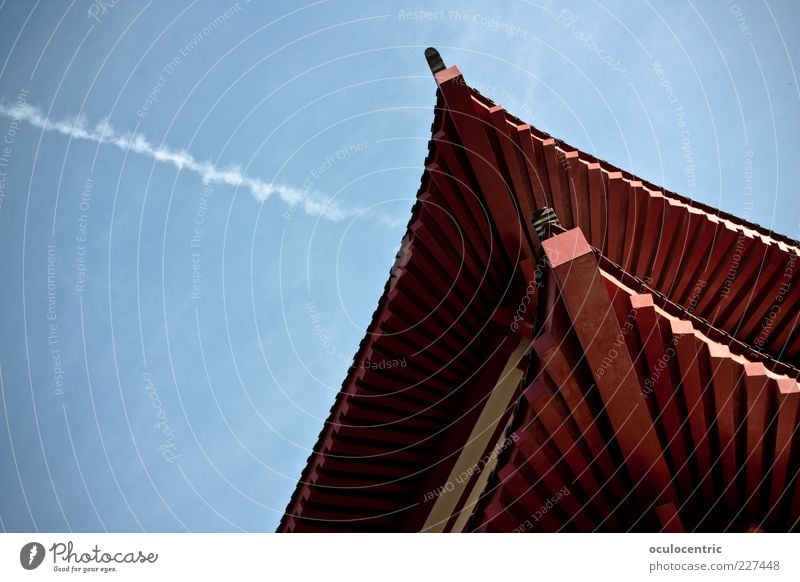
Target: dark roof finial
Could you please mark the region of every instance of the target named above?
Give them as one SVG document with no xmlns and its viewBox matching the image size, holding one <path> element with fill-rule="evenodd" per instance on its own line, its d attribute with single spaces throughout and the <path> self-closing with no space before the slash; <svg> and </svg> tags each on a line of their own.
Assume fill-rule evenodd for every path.
<svg viewBox="0 0 800 582">
<path fill-rule="evenodd" d="M 428 47 L 425 51 L 425 57 L 431 70 L 434 75 L 440 71 L 445 69 L 446 67 L 437 49 L 432 47 Z"/>
</svg>

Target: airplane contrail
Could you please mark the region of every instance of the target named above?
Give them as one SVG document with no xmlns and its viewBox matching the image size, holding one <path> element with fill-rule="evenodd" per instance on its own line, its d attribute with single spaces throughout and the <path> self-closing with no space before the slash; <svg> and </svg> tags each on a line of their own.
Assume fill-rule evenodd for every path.
<svg viewBox="0 0 800 582">
<path fill-rule="evenodd" d="M 179 170 L 187 170 L 196 174 L 206 183 L 217 183 L 246 188 L 259 203 L 275 195 L 292 207 L 300 205 L 307 214 L 335 221 L 354 214 L 332 200 L 304 189 L 300 189 L 264 181 L 246 176 L 237 167 L 219 168 L 207 161 L 200 162 L 185 150 L 174 150 L 162 145 L 155 146 L 141 133 L 119 132 L 105 119 L 91 127 L 83 117 L 55 120 L 44 115 L 39 108 L 19 100 L 11 105 L 0 103 L 0 115 L 13 120 L 24 121 L 44 131 L 55 132 L 79 140 L 84 140 L 99 144 L 107 144 L 145 156 L 162 163 L 170 164 Z"/>
</svg>

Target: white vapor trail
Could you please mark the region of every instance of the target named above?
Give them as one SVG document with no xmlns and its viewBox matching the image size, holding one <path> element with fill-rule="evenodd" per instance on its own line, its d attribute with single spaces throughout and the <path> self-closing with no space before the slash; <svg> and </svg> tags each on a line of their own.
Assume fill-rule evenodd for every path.
<svg viewBox="0 0 800 582">
<path fill-rule="evenodd" d="M 334 201 L 302 189 L 276 184 L 245 176 L 238 167 L 219 168 L 207 161 L 199 162 L 185 150 L 173 150 L 162 145 L 155 146 L 141 133 L 119 132 L 105 119 L 91 127 L 82 116 L 71 119 L 53 120 L 44 116 L 40 108 L 18 101 L 11 105 L 0 103 L 0 115 L 13 120 L 24 121 L 44 131 L 60 133 L 73 139 L 84 140 L 99 144 L 107 144 L 145 156 L 162 163 L 170 164 L 180 170 L 187 170 L 195 173 L 206 183 L 218 183 L 243 188 L 249 191 L 256 200 L 262 202 L 275 195 L 291 206 L 301 205 L 307 214 L 337 221 L 351 214 Z"/>
</svg>

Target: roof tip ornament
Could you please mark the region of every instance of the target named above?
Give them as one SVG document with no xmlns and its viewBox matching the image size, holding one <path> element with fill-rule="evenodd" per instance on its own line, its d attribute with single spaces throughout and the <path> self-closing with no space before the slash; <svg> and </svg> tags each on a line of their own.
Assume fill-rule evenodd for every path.
<svg viewBox="0 0 800 582">
<path fill-rule="evenodd" d="M 425 51 L 425 57 L 428 63 L 429 67 L 431 71 L 434 75 L 440 71 L 444 70 L 446 67 L 442 58 L 437 49 L 433 47 L 428 47 Z"/>
<path fill-rule="evenodd" d="M 561 227 L 560 223 L 554 211 L 551 207 L 545 206 L 535 211 L 531 217 L 531 222 L 537 237 L 541 241 L 545 240 L 560 231 Z"/>
</svg>

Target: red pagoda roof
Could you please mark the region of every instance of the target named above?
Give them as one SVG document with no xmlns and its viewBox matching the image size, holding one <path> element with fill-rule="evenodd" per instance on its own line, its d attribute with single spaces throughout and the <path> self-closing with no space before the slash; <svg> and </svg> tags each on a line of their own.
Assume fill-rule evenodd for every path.
<svg viewBox="0 0 800 582">
<path fill-rule="evenodd" d="M 437 102 L 425 170 L 406 233 L 370 326 L 280 524 L 279 531 L 554 531 L 794 528 L 800 518 L 798 413 L 800 349 L 797 242 L 660 188 L 555 139 L 514 117 L 467 85 L 457 67 L 436 67 Z M 550 236 L 539 236 L 530 221 L 534 212 L 549 206 L 558 218 Z"/>
</svg>

